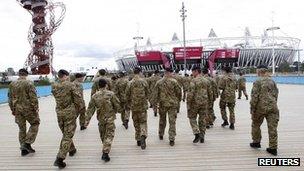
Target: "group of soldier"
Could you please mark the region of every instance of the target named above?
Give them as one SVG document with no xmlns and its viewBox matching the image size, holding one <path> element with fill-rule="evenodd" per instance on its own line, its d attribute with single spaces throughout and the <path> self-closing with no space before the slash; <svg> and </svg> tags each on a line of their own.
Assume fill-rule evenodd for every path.
<svg viewBox="0 0 304 171">
<path fill-rule="evenodd" d="M 223 68 L 224 75 L 212 77 L 208 73 L 208 69 L 194 66 L 191 75 L 180 76 L 178 71 L 174 72 L 171 68 L 166 68 L 162 76 L 158 70 L 147 78 L 143 76 L 141 68 L 135 67 L 132 74 L 128 75 L 122 72 L 116 77 L 109 78 L 105 69 L 99 70 L 98 75 L 94 80 L 91 92 L 91 98 L 87 108 L 84 100 L 82 83 L 84 78 L 83 74 L 76 74 L 74 80 L 70 80 L 69 73 L 65 70 L 59 70 L 58 75 L 58 80 L 52 84 L 52 93 L 56 101 L 56 109 L 58 125 L 63 135 L 54 165 L 60 168 L 66 167 L 65 159 L 67 155 L 74 156 L 77 151 L 73 142 L 73 138 L 76 128 L 76 121 L 79 116 L 80 130 L 85 130 L 96 110 L 100 136 L 103 146 L 101 159 L 106 162 L 110 161 L 109 155 L 115 132 L 115 121 L 117 112 L 121 114 L 122 125 L 127 129 L 131 112 L 135 133 L 136 145 L 146 150 L 146 140 L 148 136 L 147 113 L 149 106 L 153 108 L 154 116 L 159 116 L 159 139 L 163 141 L 168 115 L 169 129 L 169 146 L 175 146 L 176 122 L 177 115 L 180 111 L 180 101 L 186 101 L 188 118 L 194 135 L 193 143 L 204 143 L 206 130 L 212 127 L 216 118 L 213 110 L 215 100 L 220 97 L 219 104 L 224 127 L 229 125 L 230 130 L 235 130 L 235 113 L 236 93 L 238 89 L 240 100 L 242 91 L 248 101 L 248 96 L 246 92 L 246 80 L 242 74 L 237 80 L 232 72 L 232 68 L 228 66 Z M 269 147 L 267 151 L 273 155 L 277 155 L 277 128 L 279 117 L 279 111 L 277 106 L 278 90 L 275 83 L 267 73 L 267 67 L 261 65 L 258 69 L 259 78 L 253 85 L 251 96 L 250 107 L 252 122 L 252 136 L 253 142 L 249 144 L 253 148 L 260 148 L 261 134 L 260 127 L 265 117 L 268 125 L 269 135 Z M 10 84 L 9 93 L 9 104 L 19 128 L 19 142 L 22 156 L 36 152 L 31 146 L 35 141 L 40 123 L 38 101 L 34 84 L 26 79 L 28 72 L 24 69 L 19 69 L 20 78 Z M 30 128 L 26 133 L 26 121 L 30 123 Z M 226 111 L 227 106 L 229 110 L 229 120 Z"/>
</svg>

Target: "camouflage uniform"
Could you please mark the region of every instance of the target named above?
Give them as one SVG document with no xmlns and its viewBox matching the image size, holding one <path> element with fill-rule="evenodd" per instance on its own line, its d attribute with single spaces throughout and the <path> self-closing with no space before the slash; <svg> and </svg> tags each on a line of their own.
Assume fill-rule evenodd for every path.
<svg viewBox="0 0 304 171">
<path fill-rule="evenodd" d="M 82 102 L 82 106 L 85 106 L 84 96 L 83 95 L 83 86 L 81 82 L 80 83 L 77 79 L 73 81 L 74 85 L 75 83 L 76 89 L 78 92 L 78 94 L 81 94 Z M 80 126 L 85 126 L 85 118 L 86 120 L 85 111 L 85 107 L 84 107 L 82 111 L 80 111 L 79 116 L 79 122 Z"/>
<path fill-rule="evenodd" d="M 169 126 L 169 133 L 168 131 L 170 141 L 174 141 L 175 140 L 176 132 L 176 121 L 178 104 L 180 103 L 182 96 L 181 88 L 176 80 L 172 78 L 165 76 L 157 82 L 154 88 L 153 93 L 153 103 L 159 104 L 159 136 L 163 136 L 164 134 L 165 129 L 166 125 L 166 117 L 168 112 Z"/>
<path fill-rule="evenodd" d="M 72 139 L 74 135 L 76 127 L 76 123 L 77 115 L 80 111 L 84 110 L 85 106 L 83 106 L 83 101 L 82 96 L 79 92 L 74 84 L 68 81 L 59 81 L 59 82 L 52 84 L 52 94 L 54 95 L 56 102 L 56 109 L 58 124 L 61 131 L 63 135 L 61 142 L 59 151 L 57 155 L 58 159 L 59 158 L 65 159 L 67 153 L 71 151 L 75 150 L 75 147 Z"/>
<path fill-rule="evenodd" d="M 216 117 L 215 116 L 214 111 L 213 107 L 214 109 L 214 103 L 216 99 L 217 97 L 218 99 L 218 89 L 216 83 L 214 79 L 208 76 L 205 76 L 205 78 L 209 81 L 210 85 L 209 87 L 212 91 L 211 92 L 212 95 L 209 102 L 208 109 L 208 113 L 207 122 L 206 120 L 207 125 L 209 125 L 213 124 L 213 121 L 214 123 Z"/>
<path fill-rule="evenodd" d="M 184 91 L 182 100 L 185 101 L 186 99 L 187 93 L 189 90 L 191 79 L 191 77 L 187 77 L 185 76 L 183 80 L 183 91 Z"/>
<path fill-rule="evenodd" d="M 193 134 L 197 134 L 202 133 L 203 135 L 205 134 L 206 126 L 206 120 L 208 108 L 208 104 L 212 99 L 212 90 L 207 79 L 201 76 L 198 76 L 191 80 L 190 87 L 187 98 L 187 104 L 188 116 L 193 132 Z M 198 122 L 197 119 L 197 115 L 198 117 Z"/>
<path fill-rule="evenodd" d="M 228 120 L 227 114 L 226 111 L 226 106 L 228 106 L 229 112 L 230 113 L 229 122 L 232 124 L 236 123 L 235 122 L 235 112 L 234 114 L 235 101 L 236 95 L 235 97 L 235 92 L 237 88 L 237 81 L 235 77 L 230 73 L 228 74 L 226 74 L 220 78 L 219 83 L 219 89 L 222 90 L 220 97 L 220 106 L 222 118 L 224 121 Z"/>
<path fill-rule="evenodd" d="M 267 122 L 268 127 L 269 141 L 269 147 L 272 149 L 277 149 L 277 142 L 278 140 L 277 129 L 279 118 L 279 110 L 277 104 L 278 93 L 278 89 L 275 82 L 269 77 L 262 77 L 255 81 L 252 88 L 250 106 L 252 122 L 252 132 L 251 130 L 252 138 L 254 143 L 260 143 L 261 139 L 261 131 L 260 127 L 263 121 L 265 117 Z"/>
<path fill-rule="evenodd" d="M 121 110 L 121 120 L 122 122 L 127 121 L 129 121 L 130 115 L 130 110 L 128 108 L 126 98 L 126 88 L 129 82 L 127 77 L 123 77 L 118 80 L 114 91 L 120 102 Z"/>
<path fill-rule="evenodd" d="M 176 73 L 173 75 L 174 80 L 175 79 L 176 79 L 179 85 L 183 90 L 183 95 L 185 93 L 184 88 L 184 83 L 183 85 L 184 80 L 183 77 Z M 179 101 L 178 106 L 177 112 L 179 113 L 180 109 L 180 103 Z"/>
<path fill-rule="evenodd" d="M 110 91 L 114 90 L 113 87 L 112 80 L 109 78 L 105 76 L 101 76 L 97 77 L 94 81 L 93 86 L 92 84 L 91 96 L 92 96 L 99 90 L 99 86 L 98 83 L 99 85 L 99 80 L 101 79 L 105 79 L 107 82 L 108 91 L 109 89 Z"/>
<path fill-rule="evenodd" d="M 97 111 L 97 120 L 100 122 L 98 123 L 99 129 L 100 137 L 103 144 L 103 153 L 109 153 L 111 149 L 111 145 L 114 138 L 115 132 L 115 124 L 114 122 L 116 118 L 116 114 L 120 109 L 119 101 L 117 97 L 115 96 L 114 92 L 106 90 L 107 89 L 101 89 L 94 94 L 91 99 L 87 110 L 87 116 L 89 121 L 91 117 L 92 117 L 96 109 Z"/>
<path fill-rule="evenodd" d="M 147 137 L 147 118 L 148 100 L 149 92 L 147 82 L 142 78 L 138 75 L 135 75 L 133 79 L 128 83 L 126 90 L 126 97 L 129 107 L 132 112 L 132 116 L 133 122 L 135 129 L 135 139 L 140 142 L 141 136 Z"/>
<path fill-rule="evenodd" d="M 154 113 L 157 113 L 158 109 L 158 105 L 152 102 L 152 94 L 155 86 L 157 82 L 157 81 L 161 79 L 161 77 L 157 75 L 152 75 L 154 76 L 149 77 L 147 81 L 149 87 L 150 97 L 149 95 L 149 100 L 152 105 Z"/>
<path fill-rule="evenodd" d="M 246 91 L 246 78 L 244 76 L 240 76 L 237 82 L 238 88 L 238 98 L 241 98 L 242 94 L 242 92 L 243 92 L 247 99 L 248 95 Z"/>
<path fill-rule="evenodd" d="M 8 96 L 9 98 L 9 105 L 12 112 L 15 116 L 15 121 L 17 124 L 19 128 L 19 142 L 22 147 L 25 143 L 31 144 L 34 143 L 35 140 L 37 136 L 40 122 L 38 111 L 39 109 L 38 104 L 38 100 L 35 87 L 33 83 L 31 81 L 23 79 L 19 79 L 16 81 L 12 82 L 9 86 Z M 30 123 L 30 127 L 28 131 L 29 132 L 26 132 L 27 128 L 26 127 L 26 121 Z"/>
</svg>

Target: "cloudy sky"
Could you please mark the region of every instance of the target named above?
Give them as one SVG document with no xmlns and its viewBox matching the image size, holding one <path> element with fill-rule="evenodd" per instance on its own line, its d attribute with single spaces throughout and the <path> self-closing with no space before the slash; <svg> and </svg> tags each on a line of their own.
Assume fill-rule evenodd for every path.
<svg viewBox="0 0 304 171">
<path fill-rule="evenodd" d="M 81 66 L 88 67 L 92 66 L 105 67 L 111 69 L 116 67 L 112 53 L 118 50 L 134 46 L 133 36 L 137 35 L 137 30 L 146 39 L 141 42 L 144 44 L 149 36 L 152 43 L 157 43 L 171 40 L 172 35 L 175 31 L 181 38 L 182 31 L 181 22 L 179 11 L 181 7 L 181 0 L 71 0 L 56 0 L 66 4 L 66 16 L 61 26 L 53 36 L 53 41 L 55 46 L 54 65 L 55 69 L 63 68 L 70 69 L 74 69 Z M 187 30 L 186 28 L 187 39 L 206 38 L 211 28 L 213 28 L 219 37 L 243 36 L 244 32 L 244 28 L 249 27 L 252 35 L 260 36 L 265 28 L 271 26 L 272 11 L 274 11 L 275 25 L 280 26 L 281 30 L 277 34 L 300 38 L 304 41 L 304 23 L 301 16 L 304 16 L 303 5 L 303 0 L 192 0 L 184 0 L 187 10 Z M 22 67 L 25 60 L 30 49 L 27 39 L 27 35 L 28 29 L 31 23 L 31 16 L 13 0 L 0 0 L 0 19 L 1 23 L 0 32 L 0 72 L 9 67 L 18 68 Z M 304 48 L 302 42 L 300 48 Z"/>
</svg>

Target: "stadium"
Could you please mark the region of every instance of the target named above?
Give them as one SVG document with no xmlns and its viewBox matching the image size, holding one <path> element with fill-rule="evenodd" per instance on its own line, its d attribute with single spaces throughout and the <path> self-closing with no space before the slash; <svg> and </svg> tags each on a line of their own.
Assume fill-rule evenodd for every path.
<svg viewBox="0 0 304 171">
<path fill-rule="evenodd" d="M 235 67 L 244 68 L 255 67 L 262 64 L 272 67 L 272 54 L 274 49 L 275 62 L 275 66 L 279 66 L 283 62 L 293 63 L 298 54 L 298 50 L 300 43 L 300 39 L 287 36 L 268 36 L 267 30 L 260 36 L 252 36 L 250 33 L 249 28 L 246 28 L 244 36 L 240 37 L 218 37 L 212 28 L 207 38 L 188 40 L 186 42 L 186 47 L 202 47 L 200 58 L 202 60 L 191 60 L 191 58 L 187 58 L 187 69 L 191 69 L 192 65 L 202 65 L 206 63 L 214 51 L 218 49 L 237 49 L 239 52 L 237 59 L 229 63 Z M 114 54 L 119 70 L 124 71 L 129 71 L 136 66 L 140 66 L 147 71 L 156 69 L 161 70 L 164 68 L 164 64 L 160 62 L 142 58 L 146 62 L 140 62 L 135 52 L 166 52 L 168 59 L 171 59 L 170 65 L 176 68 L 183 70 L 183 60 L 175 60 L 174 52 L 174 48 L 183 46 L 183 41 L 178 38 L 175 32 L 171 41 L 163 43 L 152 44 L 149 38 L 145 46 L 137 46 L 137 44 L 131 48 L 120 50 Z M 223 61 L 215 65 L 216 69 L 222 66 Z"/>
</svg>

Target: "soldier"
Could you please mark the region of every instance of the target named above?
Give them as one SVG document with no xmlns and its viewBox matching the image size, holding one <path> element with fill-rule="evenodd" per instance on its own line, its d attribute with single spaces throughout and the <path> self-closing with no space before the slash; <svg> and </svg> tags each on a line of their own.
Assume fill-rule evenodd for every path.
<svg viewBox="0 0 304 171">
<path fill-rule="evenodd" d="M 156 69 L 153 76 L 152 76 L 147 80 L 149 88 L 150 94 L 150 98 L 149 96 L 150 102 L 151 103 L 154 113 L 155 118 L 157 115 L 158 109 L 158 105 L 152 102 L 152 95 L 156 82 L 162 78 L 159 75 L 159 71 L 157 70 Z"/>
<path fill-rule="evenodd" d="M 188 74 L 185 74 L 185 76 L 183 80 L 183 92 L 184 90 L 182 101 L 185 102 L 187 93 L 189 90 L 191 79 Z"/>
<path fill-rule="evenodd" d="M 133 122 L 135 129 L 135 138 L 137 142 L 137 146 L 141 146 L 141 150 L 146 148 L 147 128 L 147 118 L 148 100 L 148 96 L 149 92 L 147 82 L 140 76 L 141 72 L 141 68 L 137 67 L 134 70 L 134 77 L 128 84 L 126 90 L 126 97 L 129 107 L 132 112 L 132 116 Z"/>
<path fill-rule="evenodd" d="M 106 70 L 102 69 L 101 69 L 97 72 L 99 73 L 99 77 L 97 77 L 94 81 L 93 85 L 92 86 L 91 95 L 92 97 L 97 90 L 98 92 L 99 87 L 98 86 L 99 79 L 105 79 L 108 83 L 108 87 L 107 85 L 108 90 L 111 90 L 109 91 L 113 90 L 112 83 L 111 79 L 107 77 L 106 76 L 106 72 L 107 74 Z"/>
<path fill-rule="evenodd" d="M 172 72 L 174 71 L 170 68 L 167 68 L 164 77 L 158 81 L 157 82 L 153 90 L 153 104 L 159 104 L 159 116 L 160 114 L 159 123 L 159 139 L 163 141 L 163 137 L 166 125 L 166 119 L 168 113 L 169 127 L 169 137 L 170 145 L 174 147 L 176 132 L 176 121 L 178 104 L 180 103 L 182 95 L 181 88 L 176 80 L 172 77 Z"/>
<path fill-rule="evenodd" d="M 190 87 L 187 98 L 187 104 L 188 116 L 193 132 L 195 136 L 193 143 L 198 143 L 199 141 L 204 144 L 206 125 L 206 120 L 208 108 L 208 104 L 212 99 L 212 91 L 210 88 L 208 80 L 201 75 L 201 71 L 200 67 L 196 66 L 192 68 L 192 73 L 194 77 L 190 83 Z M 197 119 L 198 116 L 198 121 Z"/>
<path fill-rule="evenodd" d="M 184 91 L 184 83 L 183 85 L 184 80 L 182 76 L 180 74 L 179 76 L 179 71 L 181 70 L 177 69 L 176 69 L 174 74 L 173 77 L 175 79 L 176 79 L 179 85 L 183 90 L 184 93 L 182 94 L 186 93 Z M 179 101 L 178 108 L 177 112 L 179 113 L 180 109 L 180 103 Z"/>
<path fill-rule="evenodd" d="M 262 65 L 258 67 L 257 73 L 260 78 L 254 82 L 251 94 L 250 109 L 252 121 L 252 128 L 251 133 L 253 142 L 249 144 L 253 148 L 260 148 L 261 136 L 261 131 L 260 127 L 262 124 L 265 117 L 267 122 L 268 127 L 269 141 L 269 148 L 266 149 L 268 153 L 273 155 L 277 155 L 277 148 L 278 140 L 277 129 L 279 118 L 279 110 L 277 104 L 278 94 L 279 92 L 276 84 L 271 78 L 267 72 L 267 67 Z"/>
<path fill-rule="evenodd" d="M 233 76 L 231 67 L 227 66 L 223 69 L 225 73 L 224 76 L 220 78 L 219 83 L 219 89 L 222 90 L 220 97 L 220 106 L 222 118 L 224 121 L 222 125 L 224 127 L 228 125 L 229 125 L 226 110 L 226 106 L 228 107 L 230 115 L 229 119 L 230 125 L 230 129 L 234 130 L 235 116 L 234 109 L 235 105 L 235 101 L 236 95 L 235 97 L 235 92 L 237 88 L 237 81 L 235 77 Z"/>
<path fill-rule="evenodd" d="M 82 106 L 84 106 L 84 110 L 80 111 L 79 116 L 79 118 L 80 130 L 84 130 L 86 129 L 85 122 L 86 117 L 85 114 L 85 103 L 83 93 L 83 86 L 82 84 L 84 79 L 84 75 L 80 73 L 76 73 L 75 76 L 75 80 L 72 82 L 74 83 L 79 94 L 81 94 L 82 102 Z"/>
<path fill-rule="evenodd" d="M 63 136 L 61 140 L 59 151 L 56 159 L 53 166 L 58 166 L 60 169 L 66 167 L 66 163 L 62 161 L 64 161 L 66 157 L 67 153 L 69 153 L 69 156 L 74 156 L 77 150 L 76 149 L 72 139 L 74 135 L 76 127 L 76 119 L 79 112 L 85 110 L 83 104 L 83 100 L 81 94 L 77 90 L 75 84 L 71 83 L 68 79 L 69 73 L 65 70 L 59 70 L 58 75 L 59 81 L 53 84 L 52 85 L 52 93 L 56 101 L 56 109 L 58 124 Z"/>
<path fill-rule="evenodd" d="M 246 91 L 246 78 L 244 77 L 242 72 L 239 73 L 240 76 L 237 82 L 238 88 L 238 99 L 241 99 L 242 93 L 243 92 L 246 98 L 247 101 L 248 99 L 248 95 Z"/>
<path fill-rule="evenodd" d="M 113 92 L 106 89 L 107 83 L 108 82 L 104 79 L 99 79 L 99 85 L 98 87 L 100 88 L 92 97 L 89 103 L 89 105 L 87 111 L 87 116 L 90 117 L 94 114 L 95 110 L 97 110 L 97 117 L 100 136 L 101 140 L 103 144 L 103 153 L 101 159 L 105 161 L 106 162 L 110 161 L 109 153 L 111 149 L 111 145 L 114 138 L 115 132 L 115 124 L 114 122 L 116 118 L 116 114 L 120 109 L 119 101 L 118 99 Z"/>
<path fill-rule="evenodd" d="M 213 106 L 214 108 L 214 103 L 216 99 L 218 96 L 218 91 L 217 86 L 215 80 L 208 75 L 208 69 L 206 68 L 203 69 L 204 78 L 206 78 L 208 80 L 209 84 L 209 89 L 211 89 L 211 94 L 212 94 L 209 102 L 208 109 L 208 113 L 206 119 L 207 117 L 206 124 L 206 128 L 208 128 L 209 129 L 213 124 L 216 118 L 215 116 Z"/>
<path fill-rule="evenodd" d="M 39 116 L 38 112 L 39 112 L 38 100 L 35 87 L 32 81 L 26 80 L 28 73 L 26 69 L 20 69 L 18 73 L 19 77 L 17 81 L 13 81 L 9 86 L 8 94 L 9 102 L 9 106 L 12 112 L 15 117 L 15 121 L 19 128 L 19 139 L 21 154 L 22 157 L 30 153 L 35 153 L 35 150 L 31 146 L 34 142 L 37 136 L 40 122 Z M 26 122 L 27 122 L 31 125 L 27 133 Z"/>
<path fill-rule="evenodd" d="M 129 80 L 128 79 L 122 71 L 119 75 L 120 75 L 120 77 L 117 82 L 115 87 L 115 91 L 114 91 L 120 102 L 121 110 L 121 120 L 125 129 L 128 129 L 128 124 L 130 116 L 130 110 L 128 108 L 126 98 L 126 88 L 128 84 Z"/>
</svg>

